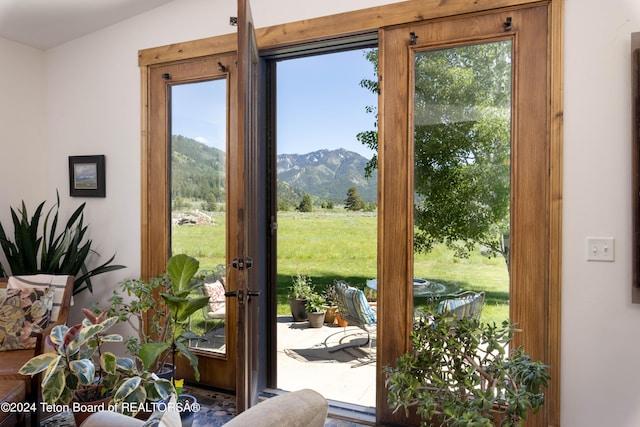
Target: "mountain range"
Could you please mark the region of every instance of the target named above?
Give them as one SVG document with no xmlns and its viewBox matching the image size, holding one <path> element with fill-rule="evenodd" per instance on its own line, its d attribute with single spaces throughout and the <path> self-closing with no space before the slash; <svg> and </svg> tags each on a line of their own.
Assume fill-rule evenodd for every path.
<svg viewBox="0 0 640 427">
<path fill-rule="evenodd" d="M 278 197 L 286 200 L 292 204 L 298 204 L 305 192 L 309 194 L 315 202 L 330 201 L 341 205 L 346 198 L 348 188 L 355 186 L 362 199 L 367 202 L 375 202 L 377 198 L 377 171 L 368 179 L 364 177 L 364 168 L 369 159 L 357 153 L 340 148 L 335 150 L 322 149 L 305 154 L 281 154 L 277 156 Z M 220 180 L 210 178 L 222 176 L 220 167 L 225 164 L 226 153 L 216 148 L 208 146 L 190 138 L 175 134 L 172 138 L 172 186 L 175 196 L 189 197 L 207 199 L 211 193 L 220 193 L 209 187 Z"/>
</svg>

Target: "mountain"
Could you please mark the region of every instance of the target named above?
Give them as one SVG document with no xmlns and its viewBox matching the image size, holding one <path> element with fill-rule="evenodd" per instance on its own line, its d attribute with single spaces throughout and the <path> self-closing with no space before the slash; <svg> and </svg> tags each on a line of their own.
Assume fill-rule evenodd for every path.
<svg viewBox="0 0 640 427">
<path fill-rule="evenodd" d="M 315 199 L 343 203 L 346 198 L 348 188 L 355 186 L 363 200 L 367 202 L 377 202 L 377 171 L 368 179 L 364 177 L 364 169 L 368 160 L 360 154 L 342 149 L 330 150 L 324 149 L 305 154 L 282 154 L 277 156 L 277 174 L 278 180 L 283 181 L 309 194 Z"/>
<path fill-rule="evenodd" d="M 278 197 L 297 205 L 306 192 L 316 201 L 331 201 L 335 203 L 342 204 L 346 198 L 348 188 L 355 186 L 362 199 L 367 202 L 375 202 L 377 197 L 377 171 L 371 179 L 364 178 L 364 168 L 368 160 L 360 154 L 343 149 L 331 150 L 324 149 L 305 154 L 280 154 L 277 158 Z M 192 198 L 223 203 L 225 198 L 225 190 L 224 169 L 226 161 L 226 153 L 222 151 L 181 135 L 173 135 L 172 140 L 172 197 Z"/>
</svg>

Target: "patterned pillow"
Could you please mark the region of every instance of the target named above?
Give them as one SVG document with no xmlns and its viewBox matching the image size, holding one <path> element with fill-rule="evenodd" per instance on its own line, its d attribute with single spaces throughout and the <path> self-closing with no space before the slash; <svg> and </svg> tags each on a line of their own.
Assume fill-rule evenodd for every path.
<svg viewBox="0 0 640 427">
<path fill-rule="evenodd" d="M 206 292 L 210 299 L 210 303 L 211 311 L 215 312 L 225 306 L 225 290 L 223 284 L 218 280 L 213 283 L 205 283 L 204 286 Z"/>
<path fill-rule="evenodd" d="M 62 275 L 39 274 L 37 275 L 13 276 L 8 278 L 7 288 L 10 289 L 36 288 L 44 290 L 53 287 L 55 291 L 51 316 L 51 321 L 53 322 L 57 321 L 63 296 L 65 289 L 68 276 Z M 71 298 L 71 305 L 73 305 L 73 298 Z"/>
<path fill-rule="evenodd" d="M 50 319 L 53 291 L 48 291 L 32 288 L 22 289 L 0 289 L 0 351 L 35 348 L 36 338 L 33 333 L 40 332 L 47 327 Z"/>
</svg>

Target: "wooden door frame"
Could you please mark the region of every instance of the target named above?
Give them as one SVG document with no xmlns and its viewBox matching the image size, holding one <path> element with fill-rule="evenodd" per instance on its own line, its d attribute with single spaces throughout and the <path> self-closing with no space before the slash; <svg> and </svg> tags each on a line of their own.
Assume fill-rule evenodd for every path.
<svg viewBox="0 0 640 427">
<path fill-rule="evenodd" d="M 381 78 L 380 126 L 378 144 L 379 185 L 378 272 L 378 315 L 383 321 L 378 326 L 377 360 L 383 366 L 394 366 L 399 354 L 410 350 L 410 335 L 414 322 L 412 283 L 413 279 L 414 147 L 414 118 L 413 66 L 416 53 L 508 40 L 512 45 L 513 83 L 512 95 L 511 178 L 510 320 L 525 332 L 514 337 L 513 347 L 523 346 L 533 359 L 551 365 L 550 352 L 548 266 L 550 261 L 548 188 L 549 184 L 548 99 L 548 68 L 542 58 L 546 55 L 548 40 L 537 36 L 548 27 L 548 9 L 544 4 L 464 16 L 425 24 L 413 23 L 381 31 L 379 49 L 379 71 Z M 379 371 L 377 381 L 377 408 L 385 408 L 387 399 L 384 372 Z M 378 410 L 379 422 L 400 424 L 405 422 L 404 413 Z M 545 405 L 539 413 L 528 420 L 527 425 L 536 426 L 546 425 L 550 407 Z M 504 22 L 513 22 L 507 32 Z"/>
<path fill-rule="evenodd" d="M 547 424 L 551 426 L 560 425 L 560 376 L 561 278 L 562 198 L 562 168 L 564 21 L 564 0 L 488 0 L 484 2 L 469 2 L 465 0 L 453 0 L 445 2 L 438 0 L 411 0 L 334 15 L 262 28 L 256 30 L 259 51 L 274 50 L 283 47 L 375 32 L 381 28 L 410 23 L 444 19 L 450 17 L 527 6 L 543 5 L 547 7 L 549 24 L 547 61 L 549 84 L 548 138 L 549 160 L 549 178 L 547 198 L 549 249 L 547 276 L 548 312 L 547 328 L 549 360 L 553 380 L 547 392 L 548 418 Z M 142 172 L 141 199 L 141 273 L 143 277 L 152 276 L 162 269 L 166 260 L 159 261 L 158 248 L 167 247 L 168 242 L 162 242 L 163 236 L 154 235 L 149 228 L 150 219 L 153 215 L 153 197 L 163 197 L 153 193 L 153 187 L 149 180 L 150 173 L 158 159 L 154 159 L 151 149 L 150 123 L 154 120 L 148 108 L 151 88 L 148 80 L 149 70 L 154 66 L 227 52 L 235 52 L 238 37 L 234 33 L 224 35 L 141 50 L 138 54 L 141 77 L 142 120 L 141 124 Z M 378 384 L 383 383 L 379 377 Z"/>
<path fill-rule="evenodd" d="M 142 237 L 147 244 L 143 244 L 141 277 L 146 280 L 164 272 L 171 248 L 169 235 L 171 202 L 167 189 L 170 185 L 168 173 L 171 154 L 169 150 L 168 126 L 169 118 L 167 112 L 169 89 L 170 85 L 220 78 L 227 79 L 227 148 L 237 138 L 235 124 L 238 120 L 234 116 L 236 101 L 230 94 L 236 92 L 235 69 L 231 68 L 236 60 L 235 54 L 228 52 L 199 58 L 191 61 L 181 61 L 159 64 L 148 67 L 143 74 L 145 81 L 144 87 L 148 97 L 144 106 L 148 115 L 144 119 L 149 123 L 154 122 L 158 125 L 146 127 L 143 133 L 142 194 Z M 207 363 L 199 367 L 203 384 L 211 382 L 214 377 L 220 388 L 235 390 L 235 367 L 237 340 L 236 334 L 226 334 L 227 350 L 225 354 L 202 353 L 210 356 Z M 237 243 L 229 237 L 237 235 L 237 222 L 230 222 L 228 207 L 225 251 L 227 259 L 236 251 Z M 236 195 L 243 193 L 243 187 L 238 188 L 238 180 L 234 179 L 227 184 L 227 206 L 235 206 L 238 202 Z M 189 381 L 193 380 L 193 371 L 184 357 L 178 364 L 179 375 Z M 226 171 L 232 170 L 230 164 L 235 166 L 237 153 L 232 150 L 227 150 Z M 236 270 L 230 269 L 226 281 L 229 290 L 235 290 L 236 278 Z M 227 304 L 226 314 L 228 320 L 235 323 L 237 312 L 234 304 Z M 193 349 L 194 354 L 202 354 L 201 350 Z"/>
</svg>

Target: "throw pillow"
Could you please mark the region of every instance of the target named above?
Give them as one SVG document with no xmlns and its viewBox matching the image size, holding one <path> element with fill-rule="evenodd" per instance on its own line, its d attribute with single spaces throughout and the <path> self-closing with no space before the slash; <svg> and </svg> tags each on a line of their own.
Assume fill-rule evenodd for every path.
<svg viewBox="0 0 640 427">
<path fill-rule="evenodd" d="M 49 323 L 51 311 L 51 301 L 50 296 L 53 292 L 32 288 L 23 289 L 3 289 L 0 293 L 0 351 L 23 349 L 31 349 L 35 347 L 36 341 L 35 333 L 41 332 Z"/>
<path fill-rule="evenodd" d="M 211 311 L 215 312 L 224 307 L 226 301 L 225 298 L 225 291 L 224 287 L 221 282 L 218 280 L 213 283 L 205 283 L 204 286 L 206 292 L 210 299 L 210 303 Z"/>
<path fill-rule="evenodd" d="M 13 276 L 9 277 L 7 285 L 8 290 L 9 289 L 38 288 L 43 290 L 52 287 L 55 289 L 55 293 L 51 315 L 51 321 L 53 322 L 57 321 L 60 308 L 65 290 L 68 275 L 59 275 L 39 274 L 37 275 Z M 71 305 L 73 305 L 73 298 L 71 298 Z"/>
</svg>

